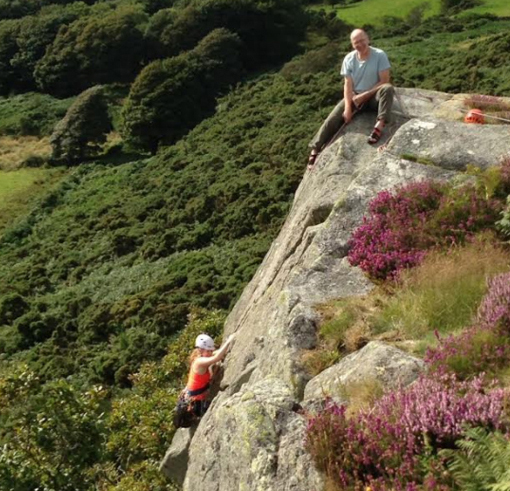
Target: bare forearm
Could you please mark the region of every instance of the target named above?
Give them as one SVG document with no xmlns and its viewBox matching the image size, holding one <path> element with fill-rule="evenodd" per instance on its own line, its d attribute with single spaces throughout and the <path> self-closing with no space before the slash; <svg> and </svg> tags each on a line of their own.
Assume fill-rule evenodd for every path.
<svg viewBox="0 0 510 491">
<path fill-rule="evenodd" d="M 361 93 L 356 95 L 354 102 L 359 105 L 366 102 L 377 93 L 381 86 L 390 82 L 390 70 L 385 70 L 380 72 L 379 73 L 379 79 L 377 83 L 370 89 Z"/>
<path fill-rule="evenodd" d="M 352 110 L 352 106 L 354 94 L 352 84 L 347 78 L 344 83 L 344 98 L 345 108 L 350 111 Z"/>
<path fill-rule="evenodd" d="M 218 361 L 224 358 L 229 347 L 230 343 L 227 342 L 225 343 L 214 353 L 213 358 L 216 360 L 214 361 Z"/>
<path fill-rule="evenodd" d="M 370 89 L 358 95 L 364 99 L 362 100 L 367 100 L 371 98 L 378 90 L 378 89 L 385 83 L 380 81 Z"/>
<path fill-rule="evenodd" d="M 225 342 L 218 350 L 214 352 L 213 356 L 207 359 L 210 363 L 208 364 L 212 364 L 222 360 L 225 356 L 234 338 L 234 336 L 232 335 L 228 337 L 228 338 Z"/>
</svg>

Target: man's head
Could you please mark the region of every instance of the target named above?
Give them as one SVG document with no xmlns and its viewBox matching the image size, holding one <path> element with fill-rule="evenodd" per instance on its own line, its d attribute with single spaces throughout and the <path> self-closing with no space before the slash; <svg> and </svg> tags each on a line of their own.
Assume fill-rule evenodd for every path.
<svg viewBox="0 0 510 491">
<path fill-rule="evenodd" d="M 355 29 L 351 34 L 350 38 L 352 47 L 358 52 L 358 54 L 362 56 L 368 53 L 369 47 L 369 38 L 367 34 L 364 30 L 360 29 Z"/>
</svg>

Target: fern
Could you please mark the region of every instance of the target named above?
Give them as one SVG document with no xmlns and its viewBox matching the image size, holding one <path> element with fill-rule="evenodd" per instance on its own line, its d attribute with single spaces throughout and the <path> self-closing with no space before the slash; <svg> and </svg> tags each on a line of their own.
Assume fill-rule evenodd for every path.
<svg viewBox="0 0 510 491">
<path fill-rule="evenodd" d="M 510 491 L 510 441 L 500 432 L 490 432 L 483 428 L 472 428 L 467 430 L 463 439 L 457 442 L 458 450 L 442 450 L 441 455 L 448 460 L 448 467 L 460 489 L 464 491 Z"/>
</svg>

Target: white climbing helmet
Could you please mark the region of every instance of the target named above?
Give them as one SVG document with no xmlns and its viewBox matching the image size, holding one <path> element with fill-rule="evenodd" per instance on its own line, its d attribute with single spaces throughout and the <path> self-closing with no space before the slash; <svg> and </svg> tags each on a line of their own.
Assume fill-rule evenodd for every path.
<svg viewBox="0 0 510 491">
<path fill-rule="evenodd" d="M 209 336 L 205 334 L 200 334 L 196 339 L 195 343 L 195 347 L 198 348 L 211 351 L 216 349 L 215 348 L 215 347 L 213 339 Z"/>
</svg>

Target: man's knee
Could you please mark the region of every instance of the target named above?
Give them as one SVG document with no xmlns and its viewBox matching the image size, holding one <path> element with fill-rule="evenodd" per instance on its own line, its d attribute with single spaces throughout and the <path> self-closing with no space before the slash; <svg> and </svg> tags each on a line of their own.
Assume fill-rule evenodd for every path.
<svg viewBox="0 0 510 491">
<path fill-rule="evenodd" d="M 385 94 L 391 94 L 393 95 L 395 91 L 394 86 L 390 83 L 386 83 L 381 85 L 378 91 L 380 95 Z"/>
</svg>

